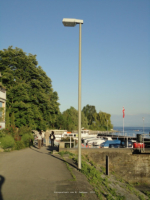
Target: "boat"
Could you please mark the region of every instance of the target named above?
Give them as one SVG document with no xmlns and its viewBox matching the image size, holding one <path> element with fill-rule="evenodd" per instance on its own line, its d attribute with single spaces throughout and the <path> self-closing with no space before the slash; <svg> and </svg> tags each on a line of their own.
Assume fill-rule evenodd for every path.
<svg viewBox="0 0 150 200">
<path fill-rule="evenodd" d="M 121 143 L 121 141 L 117 139 L 118 140 L 108 140 L 101 144 L 100 145 L 101 148 L 108 148 L 113 145 L 120 145 Z"/>
<path fill-rule="evenodd" d="M 103 137 L 101 138 L 100 138 L 97 140 L 93 142 L 93 146 L 98 146 L 104 142 L 108 141 L 112 141 L 112 138 L 110 137 Z"/>
</svg>

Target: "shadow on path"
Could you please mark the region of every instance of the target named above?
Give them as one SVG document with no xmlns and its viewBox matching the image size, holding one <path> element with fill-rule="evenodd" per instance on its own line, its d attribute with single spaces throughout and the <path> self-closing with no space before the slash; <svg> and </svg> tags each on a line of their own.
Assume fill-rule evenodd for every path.
<svg viewBox="0 0 150 200">
<path fill-rule="evenodd" d="M 77 166 L 77 164 L 72 162 L 72 163 L 67 161 L 62 158 L 58 157 L 54 155 L 50 155 L 53 157 L 64 162 L 64 163 L 68 163 L 69 165 L 76 169 L 78 169 Z"/>
<path fill-rule="evenodd" d="M 2 185 L 5 181 L 5 179 L 1 174 L 0 176 L 0 200 L 4 200 L 2 194 L 1 190 L 2 186 Z"/>
</svg>

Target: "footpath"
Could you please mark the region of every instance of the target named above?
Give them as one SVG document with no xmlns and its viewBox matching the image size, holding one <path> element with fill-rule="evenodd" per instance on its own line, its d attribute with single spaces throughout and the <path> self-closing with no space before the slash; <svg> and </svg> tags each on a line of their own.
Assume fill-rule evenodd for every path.
<svg viewBox="0 0 150 200">
<path fill-rule="evenodd" d="M 68 169 L 66 164 L 62 158 L 59 154 L 51 154 L 51 147 L 42 147 L 40 150 L 35 147 L 29 148 L 17 151 L 0 153 L 0 200 L 79 200 L 96 200 L 98 199 L 91 186 L 84 175 L 76 169 L 76 167 L 67 161 L 69 166 L 76 178 L 76 180 L 73 179 L 71 173 Z"/>
</svg>

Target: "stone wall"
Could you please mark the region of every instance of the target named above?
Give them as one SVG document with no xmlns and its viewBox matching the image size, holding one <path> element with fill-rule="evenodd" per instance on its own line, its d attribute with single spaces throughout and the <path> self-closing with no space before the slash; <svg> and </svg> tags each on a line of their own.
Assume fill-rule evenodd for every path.
<svg viewBox="0 0 150 200">
<path fill-rule="evenodd" d="M 82 155 L 88 155 L 89 159 L 93 161 L 101 166 L 105 167 L 106 163 L 106 155 L 109 156 L 109 166 L 110 172 L 113 171 L 118 175 L 127 181 L 133 183 L 137 182 L 142 183 L 146 183 L 150 184 L 150 154 L 132 154 L 132 149 L 82 149 Z M 77 154 L 77 149 L 68 149 L 66 150 Z M 62 149 L 59 150 L 62 151 Z"/>
</svg>

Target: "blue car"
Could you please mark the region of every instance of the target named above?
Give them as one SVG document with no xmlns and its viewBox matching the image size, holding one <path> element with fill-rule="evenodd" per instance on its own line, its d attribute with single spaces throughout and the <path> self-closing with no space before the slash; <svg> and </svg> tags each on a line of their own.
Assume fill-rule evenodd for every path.
<svg viewBox="0 0 150 200">
<path fill-rule="evenodd" d="M 117 148 L 120 147 L 121 141 L 117 139 L 118 140 L 108 140 L 100 145 L 101 148 L 108 148 L 113 146 L 117 146 Z"/>
</svg>

